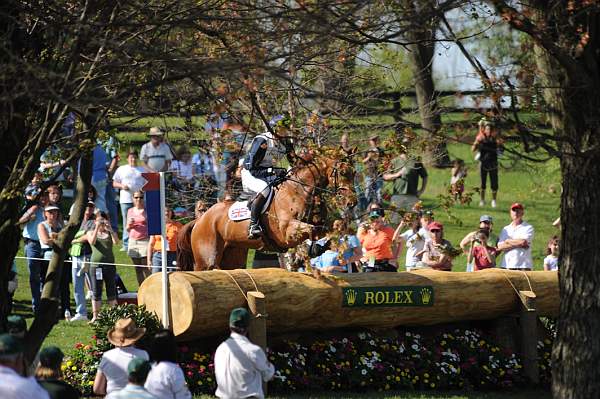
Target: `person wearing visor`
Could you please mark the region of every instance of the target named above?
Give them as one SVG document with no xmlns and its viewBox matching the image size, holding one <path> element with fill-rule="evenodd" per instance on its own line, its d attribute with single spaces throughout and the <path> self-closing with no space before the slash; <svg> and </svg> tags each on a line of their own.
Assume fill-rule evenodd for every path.
<svg viewBox="0 0 600 399">
<path fill-rule="evenodd" d="M 428 225 L 428 229 L 431 239 L 425 243 L 425 246 L 423 251 L 422 264 L 427 267 L 437 270 L 446 271 L 451 271 L 452 267 L 452 258 L 446 251 L 452 248 L 452 247 L 449 241 L 445 240 L 443 237 L 443 226 L 441 222 L 433 221 Z"/>
<path fill-rule="evenodd" d="M 260 223 L 260 217 L 261 211 L 270 193 L 271 187 L 276 180 L 281 179 L 286 175 L 287 170 L 283 168 L 278 168 L 274 166 L 281 157 L 287 153 L 286 148 L 277 136 L 286 136 L 291 122 L 290 118 L 283 115 L 278 115 L 272 119 L 269 123 L 275 135 L 270 131 L 255 136 L 251 143 L 250 148 L 244 159 L 243 168 L 241 172 L 242 182 L 243 187 L 257 193 L 255 197 L 250 203 L 251 216 L 248 234 L 248 239 L 256 239 L 263 235 L 263 229 Z"/>
<path fill-rule="evenodd" d="M 363 259 L 363 272 L 396 272 L 397 268 L 396 263 L 398 247 L 394 245 L 393 239 L 394 229 L 385 225 L 379 211 L 374 210 L 369 213 L 370 221 L 368 225 L 361 226 L 357 232 L 357 236 L 362 246 L 364 254 Z"/>
</svg>

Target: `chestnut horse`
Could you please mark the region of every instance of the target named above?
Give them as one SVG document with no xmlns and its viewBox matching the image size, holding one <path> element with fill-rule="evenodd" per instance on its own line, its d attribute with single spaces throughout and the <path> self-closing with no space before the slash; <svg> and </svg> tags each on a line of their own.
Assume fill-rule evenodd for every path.
<svg viewBox="0 0 600 399">
<path fill-rule="evenodd" d="M 178 265 L 181 270 L 208 270 L 218 268 L 228 269 L 245 268 L 248 249 L 252 248 L 277 252 L 282 252 L 299 244 L 312 236 L 315 227 L 305 221 L 310 215 L 316 196 L 323 193 L 334 194 L 337 200 L 341 200 L 340 204 L 347 209 L 355 205 L 356 199 L 353 189 L 354 170 L 347 154 L 339 150 L 329 150 L 329 156 L 322 155 L 313 157 L 310 161 L 299 160 L 288 174 L 288 178 L 277 188 L 270 207 L 261 217 L 265 237 L 252 240 L 248 239 L 249 220 L 233 221 L 228 218 L 228 211 L 233 202 L 227 201 L 215 204 L 198 219 L 186 225 L 178 238 Z"/>
</svg>

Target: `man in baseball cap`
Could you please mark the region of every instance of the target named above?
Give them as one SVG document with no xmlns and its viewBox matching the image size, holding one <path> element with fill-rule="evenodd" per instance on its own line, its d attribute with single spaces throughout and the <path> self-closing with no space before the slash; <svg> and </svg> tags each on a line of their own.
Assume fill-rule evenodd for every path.
<svg viewBox="0 0 600 399">
<path fill-rule="evenodd" d="M 45 399 L 49 399 L 48 393 L 33 379 L 26 378 L 22 376 L 25 372 L 24 368 L 23 353 L 24 347 L 21 339 L 10 334 L 2 334 L 0 337 L 0 398 L 5 399 L 38 398 Z"/>
<path fill-rule="evenodd" d="M 498 237 L 492 232 L 493 224 L 493 220 L 492 216 L 486 214 L 480 216 L 479 221 L 479 229 L 468 233 L 461 241 L 459 245 L 465 254 L 466 256 L 470 251 L 471 245 L 478 245 L 478 243 L 474 242 L 475 235 L 481 230 L 486 230 L 488 234 L 488 240 L 487 242 L 489 246 L 496 247 L 498 242 Z M 466 271 L 469 272 L 475 271 L 474 270 L 472 262 L 466 264 Z"/>
<path fill-rule="evenodd" d="M 135 357 L 129 361 L 127 368 L 128 378 L 128 383 L 122 390 L 114 391 L 105 397 L 107 399 L 128 399 L 132 398 L 141 399 L 156 399 L 156 397 L 146 390 L 144 387 L 147 377 L 152 367 L 149 361 L 139 357 Z"/>
<path fill-rule="evenodd" d="M 215 395 L 220 398 L 264 398 L 264 394 L 261 382 L 270 380 L 273 376 L 275 371 L 274 367 L 268 360 L 263 350 L 248 339 L 247 334 L 251 318 L 250 313 L 244 308 L 237 308 L 232 310 L 229 319 L 231 333 L 230 337 L 217 348 L 214 361 L 215 374 L 218 386 Z"/>
<path fill-rule="evenodd" d="M 534 233 L 534 227 L 523 220 L 524 212 L 524 207 L 521 203 L 515 202 L 510 206 L 510 215 L 512 222 L 508 225 L 504 227 L 500 233 L 498 247 L 504 254 L 499 266 L 509 270 L 515 270 L 528 271 L 533 269 L 533 263 L 531 245 L 533 241 Z"/>
<path fill-rule="evenodd" d="M 10 315 L 7 319 L 7 332 L 12 335 L 18 338 L 23 339 L 27 330 L 26 320 L 20 315 Z"/>
</svg>

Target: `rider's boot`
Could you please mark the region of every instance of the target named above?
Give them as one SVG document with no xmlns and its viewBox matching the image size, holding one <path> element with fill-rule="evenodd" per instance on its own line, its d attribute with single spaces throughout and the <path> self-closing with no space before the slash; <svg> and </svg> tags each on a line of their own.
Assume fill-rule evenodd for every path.
<svg viewBox="0 0 600 399">
<path fill-rule="evenodd" d="M 258 238 L 263 235 L 263 230 L 260 224 L 260 219 L 261 211 L 266 201 L 266 197 L 261 193 L 259 193 L 252 202 L 251 209 L 251 215 L 248 236 L 249 239 L 254 239 Z"/>
</svg>

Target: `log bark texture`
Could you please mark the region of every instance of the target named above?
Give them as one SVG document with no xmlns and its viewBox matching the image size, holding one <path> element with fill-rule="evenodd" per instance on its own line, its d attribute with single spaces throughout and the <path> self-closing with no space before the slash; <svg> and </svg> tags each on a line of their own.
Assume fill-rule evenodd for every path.
<svg viewBox="0 0 600 399">
<path fill-rule="evenodd" d="M 169 274 L 173 327 L 174 334 L 184 340 L 227 333 L 228 329 L 228 317 L 232 308 L 248 306 L 242 292 L 255 291 L 254 279 L 259 291 L 265 294 L 268 313 L 267 325 L 269 334 L 305 330 L 324 330 L 348 327 L 389 328 L 404 325 L 430 325 L 455 321 L 493 319 L 505 314 L 518 311 L 520 303 L 516 290 L 530 290 L 528 278 L 536 295 L 536 305 L 539 315 L 557 316 L 559 303 L 557 272 L 521 272 L 492 269 L 474 273 L 443 272 L 431 270 L 423 270 L 418 272 L 353 274 L 340 276 L 316 278 L 308 274 L 288 272 L 282 269 L 272 269 L 190 272 L 177 272 Z M 387 286 L 432 286 L 434 293 L 433 307 L 364 307 L 358 308 L 342 307 L 344 287 L 382 287 Z M 161 274 L 155 274 L 144 281 L 139 290 L 138 301 L 161 318 Z"/>
</svg>

